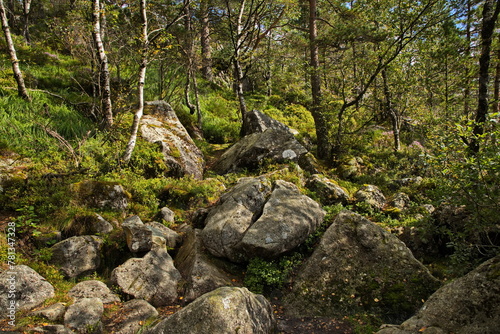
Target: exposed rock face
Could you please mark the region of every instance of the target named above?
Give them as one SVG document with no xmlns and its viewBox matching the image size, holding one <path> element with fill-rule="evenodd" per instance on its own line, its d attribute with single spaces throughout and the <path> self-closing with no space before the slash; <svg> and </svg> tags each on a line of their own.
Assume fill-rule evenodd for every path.
<svg viewBox="0 0 500 334">
<path fill-rule="evenodd" d="M 122 308 L 116 312 L 116 316 L 112 316 L 113 322 L 109 327 L 107 325 L 108 332 L 118 334 L 134 334 L 139 333 L 139 331 L 145 322 L 158 316 L 158 313 L 156 309 L 143 299 L 133 299 L 123 304 Z"/>
<path fill-rule="evenodd" d="M 0 319 L 15 319 L 15 312 L 22 310 L 29 310 L 43 303 L 46 299 L 54 297 L 54 287 L 35 271 L 26 265 L 18 265 L 10 269 L 6 270 L 0 274 Z"/>
<path fill-rule="evenodd" d="M 153 235 L 158 236 L 165 239 L 166 246 L 170 248 L 176 248 L 180 246 L 182 242 L 182 237 L 176 232 L 162 224 L 157 222 L 149 222 L 145 224 L 151 231 Z"/>
<path fill-rule="evenodd" d="M 186 307 L 162 321 L 158 325 L 145 332 L 149 334 L 183 334 L 187 333 L 252 334 L 256 333 L 263 334 L 275 332 L 276 324 L 271 305 L 263 296 L 254 294 L 250 292 L 245 288 L 238 288 L 222 287 L 200 297 Z"/>
<path fill-rule="evenodd" d="M 53 255 L 52 254 L 51 263 L 59 265 L 62 272 L 69 278 L 76 277 L 82 274 L 90 273 L 98 269 L 101 262 L 101 256 L 100 251 L 103 243 L 102 238 L 95 236 L 75 236 L 62 241 L 51 247 Z"/>
<path fill-rule="evenodd" d="M 333 205 L 339 203 L 346 204 L 349 199 L 349 195 L 345 189 L 341 187 L 335 182 L 322 175 L 316 174 L 310 177 L 306 182 L 305 186 L 309 189 L 317 194 L 320 198 L 323 205 Z"/>
<path fill-rule="evenodd" d="M 120 184 L 112 182 L 94 181 L 83 181 L 73 185 L 73 188 L 79 201 L 83 204 L 93 208 L 105 209 L 109 209 L 117 211 L 124 211 L 127 209 L 130 196 Z"/>
<path fill-rule="evenodd" d="M 125 234 L 127 245 L 130 251 L 134 253 L 139 252 L 146 252 L 151 250 L 153 242 L 152 241 L 152 230 L 145 225 L 138 216 L 133 216 L 128 218 L 122 223 L 122 227 Z"/>
<path fill-rule="evenodd" d="M 187 302 L 194 300 L 204 294 L 224 286 L 232 286 L 233 284 L 227 274 L 226 274 L 214 264 L 210 257 L 206 252 L 199 236 L 200 230 L 193 230 L 188 233 L 186 240 L 180 249 L 175 259 L 175 265 L 186 281 L 184 297 Z"/>
<path fill-rule="evenodd" d="M 156 307 L 167 305 L 175 301 L 178 297 L 177 286 L 181 278 L 179 271 L 174 267 L 172 259 L 165 249 L 159 248 L 154 248 L 142 258 L 134 258 L 127 261 L 122 265 L 114 269 L 111 275 L 111 281 L 121 287 L 124 292 L 138 298 L 144 299 Z"/>
<path fill-rule="evenodd" d="M 91 280 L 87 281 L 84 281 L 77 284 L 69 290 L 68 295 L 76 300 L 84 298 L 99 298 L 105 304 L 119 302 L 120 298 L 116 294 L 112 293 L 110 289 L 103 282 L 95 280 Z"/>
<path fill-rule="evenodd" d="M 98 298 L 84 298 L 77 301 L 68 308 L 64 317 L 64 322 L 65 326 L 79 333 L 90 334 L 97 334 L 102 333 L 103 327 L 101 320 L 104 310 L 102 301 Z"/>
<path fill-rule="evenodd" d="M 364 312 L 374 313 L 383 318 L 403 320 L 414 313 L 428 296 L 438 288 L 439 283 L 420 262 L 416 260 L 404 243 L 375 224 L 355 213 L 345 210 L 339 214 L 325 233 L 318 247 L 297 274 L 292 292 L 285 299 L 291 313 L 313 316 L 317 315 L 336 316 Z"/>
<path fill-rule="evenodd" d="M 398 326 L 392 326 L 381 330 L 377 334 L 406 334 L 429 333 L 446 334 L 450 333 L 463 334 L 491 334 L 498 333 L 500 321 L 500 255 L 481 265 L 466 275 L 442 287 L 429 298 L 415 315 Z"/>
<path fill-rule="evenodd" d="M 253 257 L 274 258 L 294 248 L 304 241 L 321 223 L 325 214 L 318 204 L 307 196 L 301 195 L 299 191 L 293 184 L 280 180 L 276 181 L 272 191 L 268 179 L 262 178 L 244 178 L 230 191 L 221 197 L 219 204 L 210 211 L 206 220 L 206 226 L 202 232 L 203 243 L 213 255 L 227 258 L 234 262 L 243 262 Z"/>
<path fill-rule="evenodd" d="M 146 115 L 142 117 L 140 130 L 142 137 L 146 140 L 152 143 L 156 143 L 160 145 L 166 164 L 169 168 L 169 175 L 175 177 L 181 177 L 185 175 L 190 175 L 197 179 L 203 179 L 204 161 L 203 154 L 195 144 L 169 104 L 163 101 L 147 102 L 146 111 L 155 115 Z"/>
<path fill-rule="evenodd" d="M 355 197 L 357 203 L 365 203 L 374 209 L 379 210 L 383 209 L 386 203 L 386 199 L 384 195 L 378 187 L 373 185 L 365 185 L 355 193 L 354 197 Z"/>
<path fill-rule="evenodd" d="M 256 133 L 246 136 L 227 150 L 213 166 L 213 170 L 219 174 L 224 174 L 238 171 L 244 169 L 255 169 L 265 161 L 270 161 L 278 163 L 289 161 L 297 162 L 301 156 L 308 152 L 294 137 L 291 133 L 273 129 L 268 129 L 261 133 Z"/>
<path fill-rule="evenodd" d="M 261 133 L 269 129 L 273 129 L 280 130 L 284 132 L 291 132 L 290 128 L 284 124 L 259 111 L 254 109 L 254 110 L 248 112 L 244 115 L 245 119 L 244 125 L 245 125 L 242 129 L 242 135 L 244 136 L 249 135 L 255 133 Z"/>
</svg>

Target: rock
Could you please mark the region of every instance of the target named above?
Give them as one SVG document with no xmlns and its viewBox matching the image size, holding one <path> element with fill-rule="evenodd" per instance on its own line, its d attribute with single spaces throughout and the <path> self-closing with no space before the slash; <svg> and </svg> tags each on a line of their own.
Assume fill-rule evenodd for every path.
<svg viewBox="0 0 500 334">
<path fill-rule="evenodd" d="M 160 211 L 160 216 L 165 222 L 170 223 L 174 223 L 175 221 L 175 213 L 167 207 L 163 207 Z"/>
<path fill-rule="evenodd" d="M 90 280 L 88 281 L 84 281 L 77 284 L 69 290 L 68 295 L 72 298 L 76 300 L 84 298 L 99 298 L 105 304 L 120 302 L 120 298 L 109 289 L 106 284 L 100 281 L 94 280 Z"/>
<path fill-rule="evenodd" d="M 281 180 L 276 181 L 271 192 L 269 181 L 263 177 L 259 178 L 244 178 L 229 192 L 222 196 L 217 206 L 212 209 L 207 218 L 206 225 L 201 234 L 206 247 L 215 256 L 224 257 L 234 262 L 243 262 L 253 257 L 274 258 L 294 248 L 304 241 L 322 223 L 325 213 L 315 201 L 301 194 L 295 185 Z"/>
<path fill-rule="evenodd" d="M 310 190 L 316 193 L 319 198 L 320 198 L 323 205 L 334 205 L 338 203 L 347 204 L 349 196 L 346 190 L 338 185 L 335 181 L 333 181 L 322 175 L 316 174 L 310 177 L 306 182 L 305 186 Z"/>
<path fill-rule="evenodd" d="M 25 265 L 18 265 L 3 271 L 0 275 L 0 319 L 15 319 L 15 312 L 23 310 L 29 310 L 41 304 L 48 299 L 54 297 L 54 287 L 35 271 L 31 268 Z"/>
<path fill-rule="evenodd" d="M 426 267 L 416 260 L 409 249 L 397 238 L 375 224 L 355 213 L 345 210 L 336 217 L 312 255 L 300 269 L 294 281 L 292 290 L 285 298 L 285 306 L 290 313 L 305 316 L 343 316 L 360 312 L 374 314 L 385 319 L 405 319 L 417 310 L 425 299 L 438 288 L 440 283 L 430 274 Z"/>
<path fill-rule="evenodd" d="M 88 235 L 103 234 L 110 234 L 113 230 L 113 226 L 108 222 L 101 216 L 97 214 L 89 214 L 85 215 L 79 215 L 74 217 L 71 223 L 64 231 L 64 235 L 69 237 L 74 236 Z"/>
<path fill-rule="evenodd" d="M 356 203 L 366 203 L 372 208 L 376 210 L 382 210 L 386 203 L 386 199 L 384 195 L 377 186 L 371 185 L 365 185 L 355 193 L 354 196 L 356 200 Z"/>
<path fill-rule="evenodd" d="M 311 152 L 307 152 L 306 154 L 300 156 L 298 162 L 299 166 L 304 170 L 310 174 L 319 174 L 321 169 L 320 163 L 318 162 L 316 158 Z"/>
<path fill-rule="evenodd" d="M 128 207 L 128 202 L 131 196 L 128 192 L 126 192 L 122 185 L 114 182 L 94 181 L 83 181 L 73 185 L 73 190 L 75 191 L 77 198 L 81 204 L 94 208 L 103 209 L 110 209 L 116 211 L 125 211 Z"/>
<path fill-rule="evenodd" d="M 37 311 L 32 312 L 31 314 L 36 316 L 40 316 L 44 317 L 49 320 L 54 322 L 62 318 L 66 311 L 66 307 L 64 303 L 59 302 L 54 304 Z"/>
<path fill-rule="evenodd" d="M 362 158 L 356 157 L 351 157 L 342 162 L 338 169 L 339 174 L 342 178 L 343 179 L 349 179 L 351 178 L 359 175 L 361 171 L 361 166 L 363 162 Z"/>
<path fill-rule="evenodd" d="M 120 266 L 114 269 L 111 274 L 111 281 L 116 284 L 126 293 L 135 297 L 144 299 L 156 307 L 167 305 L 176 301 L 178 296 L 177 287 L 181 279 L 179 271 L 174 267 L 172 259 L 166 250 L 161 248 L 154 248 L 142 258 L 134 258 L 130 259 Z"/>
<path fill-rule="evenodd" d="M 140 333 L 140 331 L 146 321 L 156 318 L 159 315 L 156 309 L 143 299 L 133 299 L 123 304 L 123 307 L 118 310 L 111 318 L 113 320 L 108 329 L 108 333 L 121 334 L 133 334 Z"/>
<path fill-rule="evenodd" d="M 240 251 L 236 249 L 244 234 L 247 230 L 254 222 L 254 218 L 260 214 L 267 199 L 271 192 L 271 185 L 267 179 L 263 178 L 242 178 L 238 182 L 231 190 L 221 196 L 217 204 L 209 213 L 206 220 L 206 225 L 201 234 L 205 246 L 214 256 L 227 258 L 235 262 L 245 261 Z"/>
<path fill-rule="evenodd" d="M 50 334 L 71 334 L 76 333 L 71 330 L 63 325 L 45 325 L 45 326 L 33 328 L 33 332 L 39 334 L 37 333 Z"/>
<path fill-rule="evenodd" d="M 429 298 L 415 315 L 398 326 L 391 326 L 380 330 L 377 334 L 390 334 L 435 333 L 475 334 L 498 333 L 500 321 L 500 254 L 494 258 L 487 261 L 466 275 L 440 288 Z"/>
<path fill-rule="evenodd" d="M 61 270 L 67 277 L 71 278 L 90 273 L 98 269 L 101 262 L 101 256 L 100 252 L 102 247 L 103 242 L 102 238 L 95 236 L 75 236 L 62 241 L 51 247 L 52 253 L 52 257 L 50 261 L 53 264 L 59 265 Z"/>
<path fill-rule="evenodd" d="M 222 287 L 200 297 L 190 304 L 145 332 L 148 334 L 167 334 L 206 333 L 231 334 L 229 333 L 248 334 L 260 333 L 258 334 L 274 333 L 276 328 L 276 323 L 270 303 L 262 296 L 251 293 L 246 288 Z"/>
<path fill-rule="evenodd" d="M 166 246 L 172 249 L 178 248 L 182 243 L 182 237 L 176 232 L 162 224 L 157 222 L 149 222 L 145 224 L 151 231 L 153 235 L 155 235 L 164 238 L 166 242 Z"/>
<path fill-rule="evenodd" d="M 263 209 L 262 214 L 248 229 L 245 233 L 241 241 L 240 246 L 247 259 L 258 257 L 269 259 L 274 258 L 293 249 L 302 243 L 311 234 L 316 230 L 323 221 L 325 214 L 317 202 L 306 196 L 301 194 L 296 186 L 291 183 L 280 180 L 276 180 L 273 190 Z"/>
<path fill-rule="evenodd" d="M 190 175 L 196 179 L 202 179 L 205 164 L 203 154 L 195 144 L 169 104 L 163 101 L 147 102 L 146 112 L 155 115 L 146 115 L 142 117 L 140 129 L 142 137 L 149 142 L 159 144 L 164 157 L 165 162 L 169 169 L 168 175 L 174 177 L 181 177 L 185 175 Z"/>
<path fill-rule="evenodd" d="M 98 298 L 84 298 L 78 300 L 68 308 L 64 317 L 64 325 L 78 333 L 90 334 L 94 334 L 102 333 L 103 329 L 103 325 L 101 319 L 103 315 L 104 309 L 102 301 Z"/>
<path fill-rule="evenodd" d="M 224 174 L 239 171 L 245 169 L 253 170 L 257 168 L 263 163 L 269 161 L 275 163 L 283 163 L 288 161 L 297 162 L 301 156 L 308 152 L 294 137 L 291 133 L 273 129 L 269 129 L 261 133 L 255 133 L 244 137 L 225 152 L 213 166 L 213 170 L 219 174 Z"/>
<path fill-rule="evenodd" d="M 393 198 L 389 204 L 394 208 L 395 208 L 402 211 L 408 208 L 411 202 L 410 198 L 407 194 L 402 192 L 397 192 L 399 193 L 395 194 Z"/>
<path fill-rule="evenodd" d="M 279 130 L 285 132 L 291 132 L 290 128 L 284 124 L 257 110 L 253 110 L 249 111 L 244 115 L 245 119 L 243 123 L 244 125 L 242 128 L 241 135 L 244 136 L 249 135 L 255 133 L 262 133 L 268 129 L 272 129 Z"/>
<path fill-rule="evenodd" d="M 138 216 L 133 216 L 123 220 L 122 227 L 124 231 L 126 239 L 127 245 L 130 251 L 134 253 L 141 252 L 146 252 L 151 250 L 153 242 L 152 241 L 152 230 L 144 224 Z"/>
<path fill-rule="evenodd" d="M 200 235 L 200 230 L 193 230 L 187 233 L 187 237 L 183 245 L 175 258 L 175 265 L 186 281 L 184 296 L 185 302 L 190 302 L 204 294 L 220 287 L 233 285 L 230 278 L 220 269 L 215 265 L 205 250 Z"/>
</svg>

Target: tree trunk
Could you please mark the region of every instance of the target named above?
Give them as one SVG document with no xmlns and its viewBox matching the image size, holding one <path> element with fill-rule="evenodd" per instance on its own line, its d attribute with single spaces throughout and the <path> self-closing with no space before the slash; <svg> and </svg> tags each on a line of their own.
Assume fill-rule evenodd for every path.
<svg viewBox="0 0 500 334">
<path fill-rule="evenodd" d="M 481 33 L 481 55 L 479 61 L 479 78 L 478 101 L 478 105 L 476 110 L 475 123 L 473 131 L 473 135 L 469 143 L 469 148 L 472 153 L 478 153 L 480 149 L 479 138 L 484 132 L 484 124 L 486 121 L 488 113 L 488 94 L 489 72 L 491 46 L 492 42 L 492 36 L 494 32 L 495 24 L 499 14 L 500 8 L 500 0 L 485 0 L 482 14 L 483 18 Z"/>
<path fill-rule="evenodd" d="M 6 11 L 3 1 L 4 0 L 0 0 L 0 13 L 2 24 L 3 29 L 11 60 L 13 71 L 14 77 L 17 83 L 18 89 L 18 95 L 24 99 L 30 102 L 30 98 L 25 85 L 23 76 L 19 66 L 19 62 L 11 35 L 8 21 Z"/>
<path fill-rule="evenodd" d="M 472 9 L 471 0 L 467 0 L 467 7 L 466 30 L 466 41 L 467 43 L 465 52 L 468 59 L 468 61 L 471 57 L 471 42 L 472 37 L 471 35 L 472 13 Z M 470 113 L 470 107 L 469 103 L 470 93 L 470 70 L 468 62 L 465 68 L 465 74 L 466 72 L 465 78 L 464 101 L 464 113 L 467 117 Z"/>
<path fill-rule="evenodd" d="M 210 7 L 210 0 L 203 0 L 200 2 L 201 20 L 201 34 L 200 39 L 201 45 L 202 67 L 202 74 L 205 79 L 209 81 L 213 81 L 212 58 L 211 38 L 210 33 L 210 21 L 209 17 Z"/>
<path fill-rule="evenodd" d="M 312 98 L 312 104 L 311 111 L 315 124 L 317 139 L 317 157 L 321 159 L 330 159 L 332 154 L 328 124 L 322 109 L 322 99 L 319 56 L 319 49 L 317 41 L 317 0 L 309 0 L 309 37 L 310 59 L 310 69 L 311 73 L 310 77 Z"/>
<path fill-rule="evenodd" d="M 400 117 L 395 109 L 393 105 L 387 77 L 387 72 L 385 68 L 384 68 L 381 73 L 383 80 L 384 93 L 385 101 L 385 107 L 386 111 L 390 117 L 392 125 L 393 134 L 394 142 L 394 151 L 397 152 L 401 149 L 400 138 Z"/>
<path fill-rule="evenodd" d="M 31 4 L 32 0 L 23 0 L 23 35 L 27 44 L 30 44 L 31 42 L 29 30 L 29 17 L 31 8 Z"/>
<path fill-rule="evenodd" d="M 242 129 L 241 134 L 244 134 L 244 130 L 246 127 L 245 120 L 245 116 L 247 112 L 247 108 L 246 103 L 244 96 L 243 83 L 244 77 L 240 56 L 241 58 L 240 50 L 243 45 L 243 15 L 245 8 L 246 2 L 247 1 L 243 0 L 240 4 L 236 29 L 236 36 L 234 44 L 234 57 L 233 61 L 234 67 L 234 82 L 237 96 L 239 104 L 239 107 L 242 119 Z"/>
<path fill-rule="evenodd" d="M 139 70 L 138 87 L 138 94 L 139 106 L 135 113 L 130 136 L 123 158 L 124 163 L 128 163 L 130 160 L 137 141 L 137 135 L 144 108 L 144 90 L 146 75 L 147 64 L 148 62 L 147 57 L 149 40 L 148 42 L 148 24 L 146 10 L 146 0 L 140 0 L 140 6 L 142 30 L 141 43 L 142 41 L 142 51 L 141 62 Z"/>
<path fill-rule="evenodd" d="M 99 69 L 100 93 L 102 109 L 102 114 L 104 117 L 104 127 L 108 129 L 113 125 L 113 118 L 111 98 L 110 79 L 110 75 L 107 56 L 104 49 L 104 45 L 102 40 L 101 23 L 101 11 L 100 0 L 93 0 L 93 38 L 97 48 L 97 52 L 99 60 Z"/>
</svg>

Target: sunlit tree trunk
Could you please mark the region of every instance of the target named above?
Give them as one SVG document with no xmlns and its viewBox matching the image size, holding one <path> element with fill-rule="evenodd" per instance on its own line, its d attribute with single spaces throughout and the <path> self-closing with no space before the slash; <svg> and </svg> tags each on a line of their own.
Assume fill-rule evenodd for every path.
<svg viewBox="0 0 500 334">
<path fill-rule="evenodd" d="M 139 70 L 138 89 L 138 94 L 139 106 L 135 113 L 130 136 L 123 158 L 124 163 L 129 163 L 136 144 L 138 131 L 141 119 L 142 119 L 144 108 L 144 90 L 146 75 L 147 64 L 148 62 L 147 56 L 149 43 L 148 38 L 148 23 L 146 9 L 146 0 L 140 0 L 141 23 L 142 27 L 141 38 L 142 50 L 141 61 Z"/>
<path fill-rule="evenodd" d="M 104 127 L 109 128 L 113 125 L 113 118 L 111 98 L 110 75 L 107 56 L 106 55 L 102 39 L 101 24 L 101 6 L 99 0 L 93 0 L 93 38 L 97 48 L 97 52 L 99 60 L 99 66 L 100 90 L 102 109 L 102 113 L 104 117 Z"/>
<path fill-rule="evenodd" d="M 202 74 L 205 79 L 209 81 L 213 81 L 212 58 L 211 38 L 210 33 L 210 0 L 200 0 L 201 22 L 201 33 L 200 37 L 202 62 Z"/>
<path fill-rule="evenodd" d="M 18 89 L 18 95 L 24 99 L 30 101 L 30 97 L 29 96 L 25 85 L 23 76 L 19 66 L 19 62 L 11 35 L 8 21 L 6 11 L 3 1 L 4 0 L 0 0 L 0 13 L 2 24 L 2 28 L 4 32 L 5 37 L 11 60 L 14 76 L 17 83 Z"/>
</svg>

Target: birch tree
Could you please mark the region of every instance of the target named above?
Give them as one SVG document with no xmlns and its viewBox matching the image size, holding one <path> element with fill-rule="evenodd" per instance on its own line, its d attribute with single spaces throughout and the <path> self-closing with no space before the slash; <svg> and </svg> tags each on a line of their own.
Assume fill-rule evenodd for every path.
<svg viewBox="0 0 500 334">
<path fill-rule="evenodd" d="M 30 100 L 24 81 L 23 75 L 20 69 L 19 62 L 11 34 L 7 17 L 7 13 L 4 4 L 3 0 L 0 0 L 0 15 L 2 23 L 2 28 L 4 33 L 10 56 L 14 75 L 14 77 L 17 83 L 18 91 L 18 95 L 29 102 Z"/>
<path fill-rule="evenodd" d="M 104 127 L 109 128 L 113 125 L 113 116 L 111 98 L 110 75 L 107 56 L 105 52 L 104 45 L 102 40 L 101 23 L 102 10 L 101 7 L 100 0 L 95 0 L 92 2 L 93 22 L 93 36 L 94 42 L 97 48 L 97 52 L 99 60 L 99 65 L 100 97 L 102 109 L 102 113 L 104 117 Z"/>
</svg>

